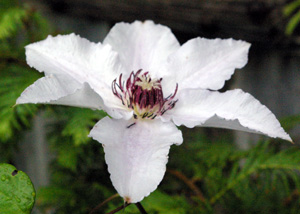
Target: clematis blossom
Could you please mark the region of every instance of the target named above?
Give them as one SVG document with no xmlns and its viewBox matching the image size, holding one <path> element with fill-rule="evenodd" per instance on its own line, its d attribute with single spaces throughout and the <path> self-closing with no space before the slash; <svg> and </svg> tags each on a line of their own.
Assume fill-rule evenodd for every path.
<svg viewBox="0 0 300 214">
<path fill-rule="evenodd" d="M 197 126 L 206 127 L 219 127 L 262 134 L 291 141 L 290 136 L 285 132 L 276 118 L 267 107 L 263 105 L 251 95 L 238 89 L 230 90 L 223 93 L 216 91 L 223 87 L 226 80 L 230 79 L 236 69 L 241 69 L 247 62 L 250 43 L 229 39 L 211 39 L 199 38 L 191 39 L 181 46 L 168 27 L 155 24 L 151 21 L 136 21 L 132 23 L 117 23 L 108 34 L 103 43 L 93 43 L 74 34 L 66 35 L 50 36 L 46 39 L 26 46 L 26 57 L 28 65 L 46 74 L 26 89 L 17 100 L 17 104 L 30 103 L 56 104 L 88 108 L 105 111 L 111 116 L 101 119 L 94 127 L 88 135 L 102 144 L 105 152 L 105 158 L 113 185 L 119 194 L 128 203 L 137 203 L 156 189 L 165 174 L 170 146 L 174 144 L 179 145 L 183 142 L 182 132 L 176 127 L 183 125 L 190 128 Z"/>
</svg>

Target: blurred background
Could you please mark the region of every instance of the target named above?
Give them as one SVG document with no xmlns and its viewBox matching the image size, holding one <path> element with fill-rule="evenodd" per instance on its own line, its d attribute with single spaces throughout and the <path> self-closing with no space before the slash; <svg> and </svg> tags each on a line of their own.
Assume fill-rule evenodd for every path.
<svg viewBox="0 0 300 214">
<path fill-rule="evenodd" d="M 249 61 L 245 68 L 236 71 L 232 79 L 227 82 L 223 90 L 238 88 L 250 93 L 268 107 L 280 120 L 284 128 L 291 136 L 296 144 L 252 134 L 220 129 L 196 128 L 192 130 L 180 127 L 183 132 L 185 143 L 179 147 L 172 147 L 165 177 L 159 188 L 142 202 L 146 210 L 151 213 L 300 213 L 300 125 L 300 0 L 212 0 L 208 1 L 192 0 L 188 1 L 176 0 L 133 0 L 127 1 L 115 0 L 0 0 L 0 162 L 10 163 L 28 174 L 38 192 L 33 213 L 70 213 L 74 214 L 89 213 L 103 201 L 116 193 L 110 181 L 101 144 L 87 137 L 90 130 L 96 122 L 106 115 L 104 112 L 70 107 L 39 105 L 22 105 L 12 107 L 23 90 L 43 75 L 26 65 L 24 50 L 24 45 L 44 39 L 49 35 L 66 34 L 73 32 L 94 42 L 101 42 L 114 24 L 121 21 L 128 22 L 151 19 L 155 22 L 169 26 L 181 44 L 195 37 L 240 39 L 252 43 L 249 55 Z M 115 198 L 98 209 L 93 213 L 105 213 L 123 204 L 122 198 Z M 139 213 L 135 207 L 128 206 L 125 213 Z"/>
</svg>

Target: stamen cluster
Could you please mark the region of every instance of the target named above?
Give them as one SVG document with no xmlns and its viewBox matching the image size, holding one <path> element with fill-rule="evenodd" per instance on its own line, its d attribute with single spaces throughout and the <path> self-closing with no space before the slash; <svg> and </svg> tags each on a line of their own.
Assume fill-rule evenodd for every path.
<svg viewBox="0 0 300 214">
<path fill-rule="evenodd" d="M 125 81 L 122 82 L 122 75 L 121 73 L 117 82 L 116 78 L 112 83 L 112 90 L 113 94 L 119 98 L 126 107 L 133 110 L 135 119 L 139 118 L 146 119 L 153 119 L 157 116 L 163 115 L 166 111 L 171 109 L 176 105 L 177 100 L 173 100 L 177 92 L 178 86 L 177 84 L 174 93 L 170 95 L 166 98 L 163 97 L 163 93 L 161 84 L 162 78 L 158 79 L 151 79 L 149 72 L 142 73 L 142 68 L 135 73 L 132 71 L 125 84 Z"/>
</svg>

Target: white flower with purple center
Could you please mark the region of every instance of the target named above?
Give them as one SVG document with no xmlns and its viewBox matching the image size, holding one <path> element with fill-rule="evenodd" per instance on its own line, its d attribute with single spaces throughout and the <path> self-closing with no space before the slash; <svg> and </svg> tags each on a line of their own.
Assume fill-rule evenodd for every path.
<svg viewBox="0 0 300 214">
<path fill-rule="evenodd" d="M 290 136 L 284 131 L 276 118 L 270 110 L 250 95 L 238 89 L 228 91 L 224 93 L 216 91 L 222 88 L 226 80 L 230 79 L 236 68 L 241 68 L 246 64 L 250 43 L 228 39 L 209 39 L 199 38 L 191 39 L 181 46 L 168 27 L 155 24 L 151 21 L 142 22 L 138 21 L 131 24 L 118 23 L 110 31 L 103 43 L 93 43 L 74 34 L 53 37 L 49 36 L 43 41 L 31 44 L 26 47 L 27 64 L 46 74 L 25 90 L 17 100 L 17 104 L 33 103 L 57 104 L 90 108 L 106 111 L 110 116 L 104 118 L 97 123 L 91 131 L 89 136 L 100 142 L 104 148 L 106 161 L 113 185 L 119 194 L 128 203 L 137 203 L 157 188 L 165 173 L 169 150 L 172 144 L 180 145 L 183 141 L 182 134 L 176 126 L 184 125 L 190 128 L 197 126 L 208 127 L 219 127 L 258 133 L 291 141 Z"/>
</svg>

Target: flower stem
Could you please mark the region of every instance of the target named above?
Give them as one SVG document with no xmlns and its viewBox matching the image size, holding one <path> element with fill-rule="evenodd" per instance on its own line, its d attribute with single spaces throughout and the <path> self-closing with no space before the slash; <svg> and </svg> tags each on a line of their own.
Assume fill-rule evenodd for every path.
<svg viewBox="0 0 300 214">
<path fill-rule="evenodd" d="M 93 209 L 89 214 L 93 214 L 94 213 L 104 205 L 115 198 L 119 196 L 119 194 L 115 194 L 111 196 L 104 201 L 102 202 Z"/>
<path fill-rule="evenodd" d="M 147 213 L 143 207 L 140 202 L 136 203 L 135 204 L 141 213 L 142 214 L 147 214 Z"/>
<path fill-rule="evenodd" d="M 188 178 L 182 173 L 176 170 L 169 170 L 171 169 L 168 170 L 166 171 L 180 179 L 181 180 L 192 190 L 193 190 L 196 195 L 200 200 L 200 201 L 205 202 L 206 200 L 203 195 L 200 189 L 195 185 L 193 181 L 192 181 Z"/>
<path fill-rule="evenodd" d="M 131 204 L 125 203 L 124 204 L 117 208 L 106 214 L 113 214 L 123 209 L 129 205 Z"/>
</svg>

